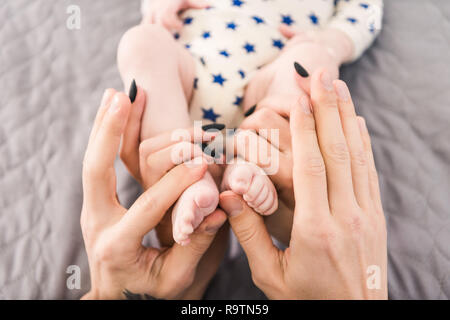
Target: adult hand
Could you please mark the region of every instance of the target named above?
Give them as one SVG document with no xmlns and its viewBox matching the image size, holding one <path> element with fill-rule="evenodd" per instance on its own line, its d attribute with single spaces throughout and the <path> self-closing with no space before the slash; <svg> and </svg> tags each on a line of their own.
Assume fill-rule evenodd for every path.
<svg viewBox="0 0 450 320">
<path fill-rule="evenodd" d="M 341 81 L 332 82 L 330 74 L 324 70 L 320 70 L 311 77 L 311 105 L 308 99 L 301 99 L 298 106 L 292 110 L 290 120 L 293 151 L 293 179 L 295 195 L 295 213 L 290 246 L 284 252 L 277 249 L 273 244 L 261 217 L 245 204 L 241 197 L 229 191 L 221 194 L 220 206 L 227 212 L 231 226 L 247 255 L 255 284 L 271 299 L 387 299 L 387 253 L 386 230 L 376 171 L 368 133 L 364 121 L 356 116 L 350 94 L 345 84 Z"/>
<path fill-rule="evenodd" d="M 176 244 L 163 250 L 144 247 L 142 243 L 143 237 L 152 230 L 185 189 L 203 176 L 207 168 L 206 163 L 202 160 L 176 166 L 144 193 L 137 200 L 128 210 L 121 206 L 116 196 L 116 178 L 114 168 L 114 162 L 125 126 L 129 117 L 131 105 L 129 99 L 125 94 L 109 89 L 105 93 L 92 130 L 83 164 L 83 188 L 84 200 L 80 221 L 88 257 L 91 275 L 91 290 L 83 298 L 94 299 L 110 299 L 123 298 L 126 292 L 145 294 L 158 298 L 182 298 L 195 279 L 197 265 L 227 217 L 220 209 L 207 217 L 195 233 L 190 244 L 183 247 Z"/>
<path fill-rule="evenodd" d="M 141 87 L 137 87 L 137 93 L 131 109 L 130 114 L 125 127 L 120 152 L 120 157 L 130 173 L 140 184 L 145 189 L 147 189 L 155 184 L 164 175 L 177 164 L 199 156 L 207 157 L 197 144 L 205 142 L 210 142 L 218 133 L 194 130 L 194 128 L 183 129 L 183 134 L 177 135 L 178 139 L 174 139 L 176 132 L 172 131 L 166 132 L 144 141 L 140 139 L 141 135 L 142 119 L 146 103 L 146 96 L 145 92 Z M 208 168 L 219 175 L 221 171 L 216 165 L 212 164 Z M 177 155 L 181 156 L 175 159 Z"/>
</svg>

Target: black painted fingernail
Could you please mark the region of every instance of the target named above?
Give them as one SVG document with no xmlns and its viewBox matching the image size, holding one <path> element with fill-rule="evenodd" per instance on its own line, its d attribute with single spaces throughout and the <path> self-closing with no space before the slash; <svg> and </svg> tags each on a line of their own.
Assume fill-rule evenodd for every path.
<svg viewBox="0 0 450 320">
<path fill-rule="evenodd" d="M 214 124 L 210 124 L 202 126 L 202 130 L 205 131 L 207 131 L 211 129 L 215 129 L 220 131 L 224 129 L 226 125 L 222 124 L 212 123 Z"/>
<path fill-rule="evenodd" d="M 244 116 L 247 117 L 254 113 L 255 109 L 256 109 L 257 105 L 255 105 L 253 106 L 245 112 Z"/>
<path fill-rule="evenodd" d="M 294 66 L 296 71 L 301 77 L 305 78 L 309 77 L 309 73 L 297 62 L 294 62 Z"/>
<path fill-rule="evenodd" d="M 129 92 L 129 97 L 132 104 L 135 100 L 137 95 L 137 89 L 136 82 L 133 78 L 133 80 L 131 84 Z"/>
</svg>

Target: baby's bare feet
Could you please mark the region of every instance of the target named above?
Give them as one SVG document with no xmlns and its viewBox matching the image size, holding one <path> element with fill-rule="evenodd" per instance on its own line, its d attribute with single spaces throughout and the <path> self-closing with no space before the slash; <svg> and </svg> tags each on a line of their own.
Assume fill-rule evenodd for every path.
<svg viewBox="0 0 450 320">
<path fill-rule="evenodd" d="M 272 182 L 262 169 L 251 163 L 242 161 L 238 163 L 228 165 L 224 173 L 222 184 L 222 190 L 230 190 L 238 194 L 243 195 L 243 198 L 249 206 L 262 215 L 269 215 L 275 212 L 278 207 L 278 198 L 276 190 Z"/>
<path fill-rule="evenodd" d="M 172 212 L 173 233 L 173 237 L 176 242 L 182 245 L 186 245 L 190 242 L 189 235 L 200 225 L 204 218 L 213 212 L 217 208 L 219 200 L 219 192 L 215 183 L 209 172 L 206 173 L 203 179 L 195 183 L 185 190 L 177 202 Z"/>
</svg>

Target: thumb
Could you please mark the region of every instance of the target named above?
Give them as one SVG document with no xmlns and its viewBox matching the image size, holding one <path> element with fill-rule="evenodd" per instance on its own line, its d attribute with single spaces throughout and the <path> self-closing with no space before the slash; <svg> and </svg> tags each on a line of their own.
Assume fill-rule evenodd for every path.
<svg viewBox="0 0 450 320">
<path fill-rule="evenodd" d="M 173 280 L 179 275 L 181 283 L 185 283 L 187 278 L 190 281 L 195 274 L 198 265 L 215 238 L 217 234 L 226 221 L 226 214 L 221 210 L 215 210 L 212 214 L 208 215 L 205 219 L 191 236 L 188 243 L 183 246 L 177 243 L 174 244 L 165 257 L 164 264 L 159 275 L 163 281 L 169 279 Z"/>
<path fill-rule="evenodd" d="M 278 249 L 274 246 L 271 238 L 264 223 L 263 218 L 249 207 L 241 197 L 231 191 L 225 191 L 220 196 L 220 207 L 227 213 L 231 227 L 247 256 L 252 273 L 254 277 L 259 275 L 260 278 L 271 275 L 279 274 L 280 268 L 279 253 Z"/>
</svg>

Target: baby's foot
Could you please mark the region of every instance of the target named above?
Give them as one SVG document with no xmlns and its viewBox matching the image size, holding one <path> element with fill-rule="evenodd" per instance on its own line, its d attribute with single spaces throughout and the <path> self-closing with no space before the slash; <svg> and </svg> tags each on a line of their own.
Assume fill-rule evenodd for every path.
<svg viewBox="0 0 450 320">
<path fill-rule="evenodd" d="M 222 183 L 222 190 L 230 190 L 237 194 L 243 195 L 243 198 L 249 206 L 262 215 L 269 215 L 275 212 L 278 207 L 278 199 L 276 190 L 272 182 L 262 169 L 251 163 L 242 161 L 238 163 L 228 165 L 224 173 Z"/>
<path fill-rule="evenodd" d="M 219 192 L 213 179 L 209 172 L 206 172 L 205 176 L 185 190 L 178 200 L 172 212 L 173 237 L 176 242 L 182 245 L 186 245 L 190 242 L 189 235 L 200 225 L 204 218 L 213 212 L 217 208 L 219 200 Z"/>
</svg>

